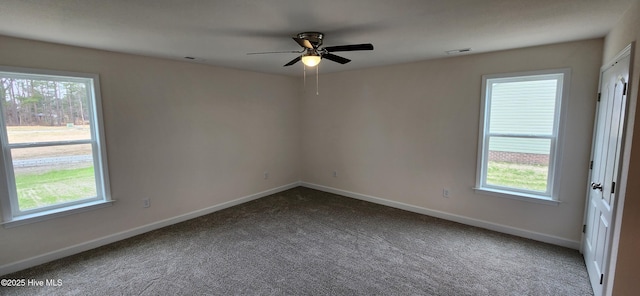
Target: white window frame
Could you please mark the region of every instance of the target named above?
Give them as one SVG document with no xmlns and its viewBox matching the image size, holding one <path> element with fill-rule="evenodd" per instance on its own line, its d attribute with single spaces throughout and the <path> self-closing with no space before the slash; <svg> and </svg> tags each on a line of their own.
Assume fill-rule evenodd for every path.
<svg viewBox="0 0 640 296">
<path fill-rule="evenodd" d="M 23 76 L 28 79 L 43 78 L 53 81 L 72 81 L 76 78 L 78 82 L 90 81 L 87 88 L 91 128 L 91 140 L 57 141 L 53 142 L 21 143 L 9 144 L 5 123 L 5 119 L 0 117 L 0 143 L 2 150 L 0 157 L 0 186 L 0 198 L 0 203 L 3 227 L 7 228 L 40 221 L 103 207 L 110 206 L 113 201 L 111 198 L 105 141 L 102 115 L 99 76 L 96 74 L 14 67 L 0 66 L 0 72 L 9 74 L 14 77 Z M 75 145 L 77 144 L 90 144 L 92 148 L 97 196 L 71 202 L 25 210 L 19 209 L 11 149 L 16 148 L 48 147 L 62 145 Z M 2 110 L 3 106 L 0 103 L 0 116 L 4 114 Z"/>
<path fill-rule="evenodd" d="M 561 202 L 559 198 L 559 191 L 562 144 L 562 133 L 571 80 L 569 68 L 559 69 L 485 75 L 482 76 L 482 88 L 477 167 L 475 191 L 479 193 L 551 205 L 557 205 Z M 538 79 L 547 75 L 561 75 L 555 108 L 553 130 L 552 135 L 518 134 L 490 134 L 488 130 L 490 117 L 491 91 L 490 85 L 496 80 L 500 80 L 504 82 L 526 81 Z M 510 187 L 487 184 L 486 178 L 488 166 L 489 140 L 491 136 L 499 136 L 544 139 L 550 139 L 549 172 L 547 179 L 547 192 L 541 192 Z"/>
</svg>

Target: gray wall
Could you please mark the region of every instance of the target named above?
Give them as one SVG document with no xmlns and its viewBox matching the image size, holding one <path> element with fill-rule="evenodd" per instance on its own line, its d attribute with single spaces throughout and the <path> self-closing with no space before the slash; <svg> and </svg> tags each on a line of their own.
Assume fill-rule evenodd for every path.
<svg viewBox="0 0 640 296">
<path fill-rule="evenodd" d="M 491 223 L 509 226 L 562 241 L 567 245 L 578 247 L 581 236 L 593 123 L 603 39 L 585 41 L 466 56 L 326 75 L 321 75 L 320 95 L 316 96 L 314 91 L 308 90 L 302 103 L 303 181 L 311 183 Z M 570 67 L 572 71 L 566 118 L 564 146 L 562 157 L 559 207 L 474 193 L 477 158 L 482 75 Z M 442 198 L 442 189 L 449 188 L 450 198 Z M 337 171 L 339 177 L 333 177 L 333 171 Z"/>
<path fill-rule="evenodd" d="M 225 69 L 195 64 L 64 46 L 4 37 L 0 37 L 0 64 L 4 65 L 96 73 L 100 75 L 104 117 L 112 196 L 117 201 L 110 207 L 9 229 L 0 227 L 0 266 L 123 232 L 298 181 L 299 177 L 299 85 L 295 78 Z M 142 198 L 151 198 L 151 208 L 142 208 Z M 263 180 L 263 171 L 269 171 L 269 179 Z"/>
</svg>

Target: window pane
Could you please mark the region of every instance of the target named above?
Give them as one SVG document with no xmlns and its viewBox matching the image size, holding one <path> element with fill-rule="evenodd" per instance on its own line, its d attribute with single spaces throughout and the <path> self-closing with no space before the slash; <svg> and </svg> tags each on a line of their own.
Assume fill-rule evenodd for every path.
<svg viewBox="0 0 640 296">
<path fill-rule="evenodd" d="M 515 188 L 519 189 L 546 192 L 548 187 L 549 159 L 551 144 L 551 139 L 504 137 L 490 137 L 489 142 L 488 161 L 487 168 L 486 183 L 490 185 Z"/>
<path fill-rule="evenodd" d="M 553 131 L 557 89 L 557 79 L 550 80 L 540 80 L 508 82 L 497 82 L 491 83 L 490 111 L 489 128 L 489 133 L 514 134 L 545 135 L 552 135 Z"/>
<path fill-rule="evenodd" d="M 5 188 L 0 189 L 0 202 L 10 205 L 10 216 L 4 216 L 4 220 L 9 222 L 18 217 L 23 216 L 27 220 L 73 212 L 83 207 L 110 200 L 107 176 L 106 159 L 100 126 L 102 123 L 99 116 L 101 110 L 98 75 L 92 74 L 0 66 L 0 127 L 4 128 L 0 140 L 3 151 L 9 153 L 11 161 L 3 162 L 9 181 L 13 181 Z M 102 156 L 94 160 L 94 155 Z"/>
<path fill-rule="evenodd" d="M 90 143 L 79 145 L 70 145 L 29 148 L 17 148 L 11 149 L 18 200 L 19 209 L 23 211 L 43 207 L 95 197 L 97 194 L 92 152 Z"/>
<path fill-rule="evenodd" d="M 89 102 L 88 87 L 90 79 L 80 82 L 75 79 L 67 81 L 61 80 L 46 80 L 30 79 L 9 74 L 0 73 L 0 81 L 3 91 L 3 118 L 7 127 L 9 144 L 54 141 L 85 140 L 91 139 L 89 124 Z"/>
</svg>

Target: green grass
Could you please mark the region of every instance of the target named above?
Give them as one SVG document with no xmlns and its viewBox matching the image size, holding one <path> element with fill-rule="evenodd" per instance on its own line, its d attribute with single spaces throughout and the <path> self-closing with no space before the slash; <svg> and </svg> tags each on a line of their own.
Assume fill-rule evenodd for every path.
<svg viewBox="0 0 640 296">
<path fill-rule="evenodd" d="M 547 188 L 547 183 L 548 167 L 539 165 L 530 165 L 500 162 L 494 162 L 490 161 L 488 165 L 487 176 L 487 183 L 493 185 L 503 186 L 529 190 L 545 192 Z"/>
<path fill-rule="evenodd" d="M 25 173 L 15 174 L 20 209 L 24 210 L 87 198 L 96 195 L 94 171 L 93 167 L 55 170 L 44 173 Z M 489 162 L 487 176 L 487 184 L 539 191 L 546 191 L 548 166 L 528 165 L 500 162 Z"/>
<path fill-rule="evenodd" d="M 16 173 L 16 184 L 20 209 L 23 210 L 40 207 L 92 197 L 96 195 L 94 169 L 92 167 L 61 170 L 55 170 L 42 173 Z"/>
</svg>

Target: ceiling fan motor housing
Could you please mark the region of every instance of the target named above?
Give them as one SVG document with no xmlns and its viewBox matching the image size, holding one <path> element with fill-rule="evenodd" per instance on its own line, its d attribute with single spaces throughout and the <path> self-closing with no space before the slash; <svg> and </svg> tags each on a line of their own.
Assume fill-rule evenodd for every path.
<svg viewBox="0 0 640 296">
<path fill-rule="evenodd" d="M 298 38 L 308 40 L 312 45 L 314 49 L 318 49 L 317 48 L 322 45 L 323 38 L 324 34 L 319 32 L 302 32 L 297 35 Z"/>
</svg>

